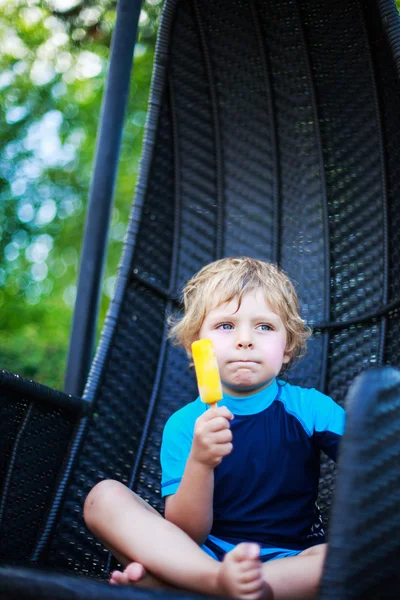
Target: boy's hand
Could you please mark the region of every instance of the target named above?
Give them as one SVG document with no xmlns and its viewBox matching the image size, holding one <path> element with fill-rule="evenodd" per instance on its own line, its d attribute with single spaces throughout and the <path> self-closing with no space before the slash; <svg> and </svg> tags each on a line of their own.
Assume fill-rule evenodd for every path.
<svg viewBox="0 0 400 600">
<path fill-rule="evenodd" d="M 231 442 L 232 438 L 232 433 L 230 429 L 230 421 L 234 417 L 227 407 L 211 408 L 206 411 L 197 419 L 195 424 L 193 441 L 191 451 L 192 459 L 201 464 L 214 468 L 220 464 L 223 457 L 231 453 L 233 447 Z"/>
</svg>

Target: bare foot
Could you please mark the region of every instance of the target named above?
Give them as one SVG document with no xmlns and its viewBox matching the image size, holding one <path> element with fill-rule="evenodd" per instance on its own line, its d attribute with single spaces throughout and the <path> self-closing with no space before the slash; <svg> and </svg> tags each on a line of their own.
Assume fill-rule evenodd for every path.
<svg viewBox="0 0 400 600">
<path fill-rule="evenodd" d="M 111 573 L 109 582 L 114 585 L 132 585 L 136 584 L 142 580 L 146 577 L 146 572 L 144 567 L 139 563 L 133 562 L 128 565 L 123 571 L 116 570 Z"/>
<path fill-rule="evenodd" d="M 236 600 L 272 600 L 272 595 L 270 588 L 265 581 L 262 574 L 262 564 L 260 560 L 260 550 L 258 544 L 248 543 L 240 543 L 232 551 L 226 554 L 222 563 L 217 580 L 217 584 L 223 594 L 227 595 Z"/>
<path fill-rule="evenodd" d="M 137 586 L 145 588 L 158 589 L 175 589 L 169 584 L 157 578 L 149 573 L 141 563 L 133 562 L 126 566 L 126 568 L 122 571 L 117 570 L 112 572 L 110 576 L 109 583 L 115 585 L 128 585 Z"/>
</svg>

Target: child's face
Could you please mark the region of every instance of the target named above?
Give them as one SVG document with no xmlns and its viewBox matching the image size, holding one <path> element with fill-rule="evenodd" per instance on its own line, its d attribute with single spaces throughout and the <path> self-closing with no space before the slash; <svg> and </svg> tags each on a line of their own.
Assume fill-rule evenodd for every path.
<svg viewBox="0 0 400 600">
<path fill-rule="evenodd" d="M 199 334 L 199 339 L 206 338 L 212 340 L 216 353 L 223 389 L 228 394 L 236 396 L 244 396 L 255 393 L 268 386 L 279 373 L 283 363 L 290 361 L 290 356 L 285 352 L 287 339 L 286 330 L 279 316 L 274 312 L 266 301 L 260 289 L 253 293 L 249 292 L 243 296 L 239 311 L 237 298 L 211 310 L 206 316 L 202 324 Z"/>
</svg>

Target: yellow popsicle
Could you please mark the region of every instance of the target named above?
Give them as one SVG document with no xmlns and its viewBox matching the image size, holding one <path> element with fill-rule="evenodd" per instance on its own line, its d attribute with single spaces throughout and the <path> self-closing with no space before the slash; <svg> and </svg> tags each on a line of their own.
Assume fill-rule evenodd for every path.
<svg viewBox="0 0 400 600">
<path fill-rule="evenodd" d="M 217 361 L 212 342 L 208 339 L 201 339 L 192 343 L 192 353 L 196 374 L 200 398 L 205 403 L 213 407 L 217 406 L 217 401 L 222 399 L 223 396 Z"/>
</svg>

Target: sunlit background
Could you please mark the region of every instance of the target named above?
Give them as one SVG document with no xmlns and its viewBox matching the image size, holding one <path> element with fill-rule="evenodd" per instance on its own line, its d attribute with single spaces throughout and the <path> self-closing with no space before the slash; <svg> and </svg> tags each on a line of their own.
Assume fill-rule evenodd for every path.
<svg viewBox="0 0 400 600">
<path fill-rule="evenodd" d="M 115 19 L 115 2 L 110 0 L 0 0 L 0 355 L 0 367 L 62 389 L 70 326 L 74 302 L 85 213 L 94 155 L 96 136 L 112 31 Z M 142 6 L 126 126 L 110 233 L 110 242 L 103 286 L 100 327 L 111 296 L 137 177 L 154 51 L 156 31 L 162 0 L 146 0 Z"/>
</svg>

